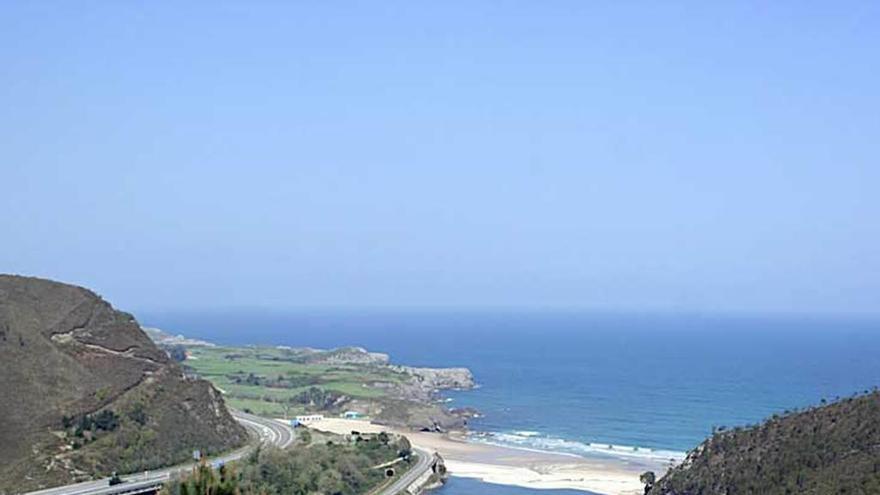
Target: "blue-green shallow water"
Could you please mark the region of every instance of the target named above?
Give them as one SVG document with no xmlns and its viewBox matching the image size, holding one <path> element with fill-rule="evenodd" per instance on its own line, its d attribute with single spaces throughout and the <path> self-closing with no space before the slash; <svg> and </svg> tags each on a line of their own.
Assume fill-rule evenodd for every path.
<svg viewBox="0 0 880 495">
<path fill-rule="evenodd" d="M 538 490 L 485 483 L 472 479 L 451 477 L 443 487 L 429 493 L 440 495 L 581 495 L 590 494 L 590 492 L 571 490 Z"/>
<path fill-rule="evenodd" d="M 478 390 L 449 393 L 453 406 L 470 405 L 484 412 L 484 417 L 472 422 L 472 429 L 490 433 L 487 441 L 577 454 L 670 457 L 695 446 L 717 425 L 743 425 L 756 422 L 774 413 L 869 389 L 880 383 L 880 323 L 857 319 L 565 314 L 535 313 L 312 313 L 286 314 L 231 312 L 223 314 L 139 314 L 143 324 L 227 344 L 274 344 L 322 347 L 356 345 L 391 354 L 393 361 L 413 365 L 470 367 L 481 386 Z"/>
</svg>

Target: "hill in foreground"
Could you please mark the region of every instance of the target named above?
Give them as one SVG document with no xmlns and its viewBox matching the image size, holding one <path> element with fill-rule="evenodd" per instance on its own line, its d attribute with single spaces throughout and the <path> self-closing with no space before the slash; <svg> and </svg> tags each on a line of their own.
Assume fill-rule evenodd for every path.
<svg viewBox="0 0 880 495">
<path fill-rule="evenodd" d="M 647 493 L 651 495 L 820 494 L 880 494 L 880 392 L 870 393 L 783 416 L 776 416 L 757 426 L 719 431 L 690 453 L 682 464 L 666 474 Z"/>
<path fill-rule="evenodd" d="M 4 368 L 0 378 L 0 468 L 0 493 L 16 493 L 106 475 L 112 471 L 134 472 L 180 462 L 190 457 L 194 448 L 208 453 L 228 450 L 246 441 L 246 433 L 229 414 L 219 393 L 206 381 L 186 378 L 181 369 L 147 337 L 131 315 L 118 311 L 90 290 L 41 279 L 0 274 L 0 362 Z"/>
</svg>

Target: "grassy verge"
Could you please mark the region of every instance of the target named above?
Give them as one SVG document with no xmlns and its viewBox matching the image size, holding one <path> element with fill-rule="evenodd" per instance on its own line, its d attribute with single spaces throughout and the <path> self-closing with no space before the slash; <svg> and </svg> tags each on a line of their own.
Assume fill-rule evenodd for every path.
<svg viewBox="0 0 880 495">
<path fill-rule="evenodd" d="M 257 347 L 191 347 L 185 365 L 202 377 L 210 381 L 224 393 L 227 402 L 233 407 L 268 416 L 290 416 L 308 412 L 332 410 L 341 403 L 341 398 L 348 400 L 372 400 L 384 398 L 389 388 L 404 381 L 407 377 L 383 367 L 369 364 L 339 364 L 311 363 L 300 354 L 283 348 Z"/>
</svg>

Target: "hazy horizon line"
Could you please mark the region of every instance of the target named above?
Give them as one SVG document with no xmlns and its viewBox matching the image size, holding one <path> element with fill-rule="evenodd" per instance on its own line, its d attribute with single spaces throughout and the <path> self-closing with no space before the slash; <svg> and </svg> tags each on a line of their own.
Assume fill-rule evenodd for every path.
<svg viewBox="0 0 880 495">
<path fill-rule="evenodd" d="M 495 316 L 505 313 L 512 315 L 559 315 L 603 317 L 627 316 L 708 318 L 837 319 L 880 321 L 880 312 L 806 311 L 727 309 L 623 308 L 608 308 L 559 305 L 529 306 L 495 305 L 322 305 L 281 307 L 277 306 L 239 305 L 226 307 L 208 306 L 122 309 L 137 315 L 141 314 L 146 316 L 208 314 L 214 315 L 260 313 L 270 316 L 310 315 L 315 316 L 344 315 L 352 316 L 363 315 L 451 314 Z"/>
</svg>

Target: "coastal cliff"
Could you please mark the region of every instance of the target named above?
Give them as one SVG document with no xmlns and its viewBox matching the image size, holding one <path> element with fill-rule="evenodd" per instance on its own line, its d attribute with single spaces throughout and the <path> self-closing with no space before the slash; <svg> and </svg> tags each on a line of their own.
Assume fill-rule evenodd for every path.
<svg viewBox="0 0 880 495">
<path fill-rule="evenodd" d="M 207 381 L 185 378 L 181 369 L 146 336 L 132 316 L 119 311 L 87 289 L 41 279 L 0 274 L 0 361 L 4 369 L 0 377 L 0 415 L 0 493 L 18 492 L 108 475 L 111 471 L 129 472 L 149 469 L 186 460 L 194 448 L 210 453 L 230 449 L 246 441 L 246 431 L 232 419 L 220 394 Z"/>
<path fill-rule="evenodd" d="M 477 386 L 472 372 L 466 368 L 428 368 L 404 366 L 392 366 L 391 369 L 414 377 L 413 383 L 425 397 L 430 397 L 443 390 L 467 390 Z"/>
<path fill-rule="evenodd" d="M 443 390 L 466 390 L 475 387 L 476 383 L 472 373 L 467 368 L 422 368 L 406 366 L 390 366 L 392 370 L 407 378 L 394 386 L 394 399 L 381 402 L 373 420 L 378 424 L 410 428 L 416 430 L 441 432 L 465 429 L 469 418 L 475 416 L 476 412 L 472 410 L 450 409 L 438 401 Z"/>
</svg>

